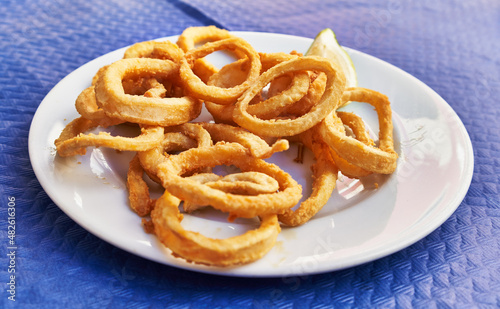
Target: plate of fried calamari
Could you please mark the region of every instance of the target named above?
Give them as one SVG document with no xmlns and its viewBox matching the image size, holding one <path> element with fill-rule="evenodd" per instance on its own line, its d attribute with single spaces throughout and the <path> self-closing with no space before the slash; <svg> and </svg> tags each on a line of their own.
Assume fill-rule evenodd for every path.
<svg viewBox="0 0 500 309">
<path fill-rule="evenodd" d="M 79 225 L 105 241 L 138 256 L 174 267 L 211 274 L 247 277 L 278 277 L 323 273 L 363 264 L 404 249 L 432 232 L 451 216 L 466 194 L 472 178 L 473 152 L 469 137 L 457 114 L 438 94 L 417 79 L 390 64 L 355 50 L 343 48 L 356 74 L 356 84 L 340 61 L 309 51 L 314 39 L 272 33 L 230 32 L 210 26 L 188 28 L 177 36 L 137 43 L 104 55 L 82 66 L 60 81 L 45 97 L 33 118 L 29 139 L 30 158 L 37 178 L 52 201 Z"/>
</svg>

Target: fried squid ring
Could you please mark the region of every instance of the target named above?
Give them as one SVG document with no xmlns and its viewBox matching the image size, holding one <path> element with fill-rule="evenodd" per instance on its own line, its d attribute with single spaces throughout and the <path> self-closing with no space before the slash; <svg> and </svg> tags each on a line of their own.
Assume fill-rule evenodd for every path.
<svg viewBox="0 0 500 309">
<path fill-rule="evenodd" d="M 248 113 L 254 116 L 265 120 L 274 118 L 278 116 L 290 106 L 300 100 L 308 92 L 310 85 L 310 80 L 308 72 L 298 72 L 292 76 L 292 80 L 286 89 L 276 94 L 269 95 L 267 99 L 248 106 Z"/>
<path fill-rule="evenodd" d="M 259 55 L 261 62 L 262 66 L 261 73 L 265 72 L 266 71 L 272 67 L 275 66 L 280 63 L 294 59 L 300 58 L 299 57 L 299 55 L 295 54 L 288 53 L 282 52 L 278 52 L 274 53 L 259 53 Z"/>
<path fill-rule="evenodd" d="M 340 132 L 345 132 L 344 126 L 349 127 L 352 131 L 357 140 L 369 146 L 374 145 L 373 141 L 366 130 L 363 120 L 358 116 L 354 114 L 349 112 L 345 112 L 337 111 L 337 115 L 341 121 L 341 123 L 338 123 L 338 128 Z M 350 163 L 346 160 L 339 156 L 334 150 L 330 148 L 331 154 L 340 172 L 344 175 L 350 178 L 360 178 L 365 177 L 373 173 L 363 169 L 357 166 Z"/>
<path fill-rule="evenodd" d="M 342 122 L 342 124 L 350 128 L 358 141 L 370 146 L 375 145 L 373 140 L 366 129 L 365 125 L 362 118 L 351 112 L 337 111 L 337 115 Z"/>
<path fill-rule="evenodd" d="M 186 123 L 175 127 L 167 128 L 168 132 L 165 133 L 160 143 L 155 147 L 147 151 L 139 152 L 138 155 L 141 164 L 150 178 L 156 182 L 161 183 L 161 182 L 157 177 L 158 166 L 168 158 L 166 154 L 170 152 L 181 151 L 196 147 L 208 147 L 212 145 L 212 140 L 210 135 L 200 124 Z"/>
<path fill-rule="evenodd" d="M 394 151 L 393 138 L 392 112 L 390 106 L 390 102 L 386 96 L 376 91 L 359 87 L 347 89 L 342 98 L 343 102 L 353 101 L 370 103 L 374 107 L 378 115 L 379 129 L 379 144 L 378 148 L 364 143 L 352 137 L 346 135 L 344 130 L 340 129 L 339 124 L 341 121 L 335 112 L 329 114 L 320 125 L 320 133 L 327 144 L 341 157 L 350 163 L 355 165 L 367 171 L 383 174 L 390 174 L 396 169 L 398 154 Z"/>
<path fill-rule="evenodd" d="M 245 172 L 227 175 L 216 181 L 204 183 L 211 187 L 228 193 L 243 195 L 256 195 L 266 193 L 275 193 L 279 188 L 279 183 L 273 178 L 264 173 L 251 171 L 249 172 Z"/>
<path fill-rule="evenodd" d="M 106 70 L 109 65 L 106 65 L 99 68 L 99 69 L 94 75 L 92 79 L 91 86 L 95 86 L 96 83 L 99 77 L 102 73 L 103 72 Z"/>
<path fill-rule="evenodd" d="M 62 157 L 77 155 L 84 155 L 86 152 L 86 147 L 107 147 L 122 151 L 144 151 L 153 148 L 162 141 L 164 131 L 163 127 L 143 127 L 139 136 L 133 138 L 129 137 L 111 136 L 108 132 L 104 132 L 84 134 L 83 133 L 100 125 L 99 122 L 86 119 L 81 117 L 75 119 L 67 125 L 55 143 L 58 155 Z"/>
<path fill-rule="evenodd" d="M 246 57 L 245 59 L 240 59 L 225 65 L 216 73 L 210 77 L 209 81 L 207 84 L 211 86 L 215 86 L 223 88 L 231 88 L 236 86 L 242 83 L 247 79 L 249 71 L 251 67 L 249 62 Z"/>
<path fill-rule="evenodd" d="M 306 113 L 319 101 L 325 90 L 326 84 L 326 76 L 323 72 L 318 73 L 320 74 L 312 72 L 310 78 L 310 86 L 306 94 L 299 100 L 293 104 L 289 105 L 286 109 L 282 114 L 286 115 L 295 116 L 300 116 Z"/>
<path fill-rule="evenodd" d="M 211 147 L 193 148 L 176 155 L 168 157 L 158 168 L 158 176 L 161 180 L 164 188 L 177 197 L 185 201 L 203 206 L 209 205 L 224 212 L 229 213 L 230 218 L 238 217 L 251 218 L 259 215 L 280 213 L 294 206 L 300 199 L 302 195 L 302 188 L 292 177 L 277 166 L 251 156 L 245 147 L 237 143 L 219 143 Z M 236 195 L 220 191 L 181 176 L 195 169 L 203 167 L 214 167 L 220 165 L 234 165 L 244 172 L 251 171 L 262 172 L 277 180 L 280 186 L 277 193 L 254 196 Z"/>
<path fill-rule="evenodd" d="M 124 120 L 119 119 L 115 119 L 107 116 L 104 110 L 97 105 L 94 86 L 90 86 L 82 91 L 78 96 L 75 102 L 76 109 L 80 115 L 87 119 L 97 121 L 101 124 L 99 126 L 105 127 L 125 122 Z M 140 84 L 146 83 L 148 90 L 144 91 L 144 96 L 151 97 L 160 97 L 165 95 L 166 90 L 163 84 L 159 83 L 156 79 L 149 79 Z"/>
<path fill-rule="evenodd" d="M 164 134 L 164 138 L 160 145 L 147 151 L 138 152 L 138 156 L 140 160 L 142 166 L 146 173 L 151 179 L 157 183 L 161 184 L 161 182 L 156 175 L 157 167 L 166 157 L 171 152 L 183 151 L 188 149 L 193 148 L 198 146 L 197 142 L 191 138 L 181 133 L 175 132 L 169 132 Z"/>
<path fill-rule="evenodd" d="M 157 98 L 162 98 L 166 96 L 167 92 L 167 90 L 163 84 L 159 82 L 155 79 L 150 79 L 149 82 L 149 89 L 145 91 L 143 95 L 144 97 Z"/>
<path fill-rule="evenodd" d="M 206 123 L 199 123 L 204 129 L 208 131 L 213 141 L 236 142 L 246 147 L 252 156 L 263 159 L 271 157 L 271 155 L 277 152 L 285 151 L 289 148 L 289 144 L 288 140 L 280 139 L 270 146 L 267 142 L 260 137 L 242 128 L 224 124 Z"/>
<path fill-rule="evenodd" d="M 210 25 L 212 26 L 192 27 L 186 28 L 177 39 L 177 44 L 180 48 L 186 52 L 196 48 L 196 44 L 215 41 L 234 37 L 229 31 L 215 27 L 216 26 Z"/>
<path fill-rule="evenodd" d="M 245 172 L 241 173 L 236 173 L 223 176 L 212 173 L 201 173 L 188 177 L 192 180 L 195 180 L 210 187 L 227 193 L 243 195 L 253 195 L 273 193 L 279 189 L 279 183 L 273 178 L 263 173 L 257 172 Z M 202 206 L 184 201 L 183 208 L 185 212 L 189 213 L 195 210 L 204 207 Z"/>
<path fill-rule="evenodd" d="M 268 119 L 274 117 L 279 114 L 282 110 L 287 109 L 289 105 L 297 100 L 302 98 L 308 89 L 309 78 L 302 72 L 297 75 L 293 74 L 293 83 L 280 90 L 281 94 L 275 93 L 264 103 L 260 95 L 256 95 L 250 103 L 248 109 L 249 113 L 258 117 Z M 244 58 L 226 65 L 210 77 L 207 83 L 209 85 L 225 88 L 230 88 L 238 85 L 244 82 L 248 75 L 250 64 L 247 58 Z M 233 103 L 225 105 L 217 104 L 205 100 L 205 106 L 217 123 L 222 123 L 236 125 L 233 119 L 233 113 L 235 100 Z M 266 54 L 260 53 L 259 55 L 262 66 L 261 73 L 267 70 L 271 67 L 281 62 L 299 57 L 298 56 L 284 53 L 270 53 Z"/>
<path fill-rule="evenodd" d="M 228 64 L 224 66 L 216 73 L 209 78 L 207 85 L 225 88 L 231 88 L 241 84 L 246 80 L 250 66 L 246 58 Z M 205 102 L 205 106 L 214 119 L 218 123 L 223 123 L 232 125 L 236 125 L 233 120 L 233 112 L 235 99 L 234 103 L 223 105 L 206 101 Z M 260 100 L 260 97 L 255 97 Z"/>
<path fill-rule="evenodd" d="M 224 66 L 217 72 L 210 77 L 207 83 L 207 85 L 225 88 L 231 88 L 241 84 L 247 79 L 250 67 L 247 59 L 240 59 L 240 60 L 230 63 Z M 205 106 L 216 122 L 235 125 L 232 117 L 235 99 L 234 103 L 223 105 L 207 101 L 205 101 Z"/>
<path fill-rule="evenodd" d="M 304 201 L 294 210 L 288 209 L 283 213 L 278 215 L 278 219 L 283 223 L 289 226 L 296 226 L 301 225 L 309 221 L 327 202 L 330 198 L 332 193 L 336 186 L 336 182 L 338 177 L 338 169 L 330 155 L 329 148 L 320 138 L 318 140 L 317 126 L 301 134 L 298 138 L 303 144 L 313 152 L 316 162 L 311 166 L 313 173 L 312 178 L 313 180 L 312 191 L 308 198 Z"/>
<path fill-rule="evenodd" d="M 109 126 L 109 123 L 102 124 L 101 120 L 90 120 L 83 117 L 76 118 L 66 125 L 54 143 L 59 155 L 61 156 L 86 155 L 86 148 L 77 148 L 67 152 L 68 153 L 59 153 L 58 145 L 66 141 L 70 140 L 83 133 L 102 125 L 104 127 Z"/>
<path fill-rule="evenodd" d="M 203 27 L 190 27 L 185 29 L 179 37 L 176 44 L 185 52 L 196 48 L 198 44 L 220 40 L 235 37 L 228 31 L 224 29 L 220 29 L 214 26 L 207 26 Z M 200 58 L 194 62 L 192 70 L 203 82 L 207 83 L 210 77 L 218 71 L 218 69 L 204 58 Z M 244 58 L 245 54 L 237 50 L 234 50 L 238 58 Z"/>
<path fill-rule="evenodd" d="M 240 98 L 237 102 L 233 114 L 233 120 L 242 127 L 254 133 L 264 136 L 292 136 L 303 132 L 317 124 L 327 115 L 336 108 L 340 101 L 341 96 L 345 86 L 345 77 L 341 71 L 335 69 L 331 62 L 323 58 L 314 56 L 309 56 L 290 60 L 279 64 L 271 68 L 262 74 L 259 78 Z M 256 118 L 248 113 L 248 106 L 250 101 L 270 82 L 275 78 L 289 72 L 302 71 L 306 71 L 311 70 L 324 72 L 327 76 L 326 89 L 318 103 L 314 105 L 308 113 L 295 119 L 278 119 L 264 120 Z"/>
<path fill-rule="evenodd" d="M 231 104 L 248 88 L 253 81 L 257 79 L 261 69 L 261 62 L 258 54 L 251 45 L 241 38 L 232 38 L 206 43 L 200 47 L 186 52 L 185 57 L 181 60 L 180 75 L 183 83 L 189 93 L 199 99 L 208 101 L 219 104 Z M 228 88 L 224 88 L 208 85 L 199 78 L 192 70 L 193 65 L 196 59 L 202 58 L 218 50 L 239 50 L 245 53 L 250 62 L 251 66 L 246 80 L 242 83 L 234 87 Z"/>
<path fill-rule="evenodd" d="M 151 211 L 154 207 L 157 199 L 151 199 L 148 185 L 143 178 L 145 172 L 143 168 L 140 163 L 137 153 L 130 162 L 129 167 L 127 174 L 127 185 L 129 196 L 129 201 L 131 209 L 135 212 L 142 217 L 149 215 Z"/>
<path fill-rule="evenodd" d="M 200 114 L 202 106 L 202 102 L 192 97 L 186 96 L 182 97 L 156 98 L 130 95 L 125 93 L 122 82 L 126 78 L 140 78 L 146 76 L 152 76 L 160 78 L 167 78 L 178 75 L 178 65 L 171 61 L 146 58 L 129 58 L 119 60 L 113 63 L 101 74 L 96 83 L 95 88 L 97 103 L 101 105 L 107 115 L 111 117 L 142 124 L 167 126 L 176 125 L 187 122 L 195 118 Z"/>
<path fill-rule="evenodd" d="M 125 50 L 123 58 L 150 58 L 166 60 L 170 60 L 176 63 L 179 63 L 184 54 L 183 50 L 177 45 L 169 41 L 146 41 L 142 42 L 136 43 Z"/>
<path fill-rule="evenodd" d="M 167 191 L 158 200 L 154 209 L 151 214 L 155 233 L 159 239 L 165 246 L 171 250 L 174 256 L 178 256 L 188 261 L 201 264 L 216 266 L 227 266 L 244 264 L 252 262 L 264 256 L 274 245 L 281 229 L 278 222 L 276 215 L 265 215 L 261 216 L 261 220 L 260 227 L 254 230 L 251 230 L 241 235 L 223 239 L 215 239 L 207 237 L 199 233 L 185 230 L 181 225 L 182 215 L 179 211 L 180 200 Z"/>
<path fill-rule="evenodd" d="M 158 79 L 151 77 L 143 77 L 145 78 L 134 79 L 130 79 L 124 80 L 122 84 L 125 94 L 129 95 L 149 97 L 152 98 L 179 97 L 183 96 L 183 93 L 179 86 L 174 83 L 167 80 L 163 80 L 159 81 Z"/>
<path fill-rule="evenodd" d="M 87 119 L 92 120 L 99 120 L 103 119 L 107 117 L 103 109 L 99 108 L 96 102 L 94 86 L 90 86 L 82 91 L 78 96 L 75 102 L 76 109 L 80 115 Z"/>
<path fill-rule="evenodd" d="M 138 215 L 143 216 L 148 215 L 154 206 L 155 199 L 150 199 L 149 188 L 143 177 L 145 172 L 154 182 L 161 183 L 156 176 L 157 170 L 157 166 L 164 161 L 168 152 L 182 151 L 196 147 L 205 147 L 211 145 L 210 134 L 198 125 L 187 123 L 174 128 L 169 128 L 172 132 L 165 133 L 161 144 L 154 148 L 147 151 L 138 152 L 130 163 L 127 178 L 127 185 L 129 193 L 129 200 L 130 206 Z"/>
</svg>

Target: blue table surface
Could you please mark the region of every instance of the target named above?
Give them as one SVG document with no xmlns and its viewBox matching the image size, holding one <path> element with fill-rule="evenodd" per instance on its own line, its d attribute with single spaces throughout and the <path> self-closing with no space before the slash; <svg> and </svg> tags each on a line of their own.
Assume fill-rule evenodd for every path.
<svg viewBox="0 0 500 309">
<path fill-rule="evenodd" d="M 500 126 L 497 120 L 500 115 L 500 2 L 495 0 L 437 0 L 274 1 L 130 0 L 74 0 L 0 0 L 0 285 L 0 308 L 41 308 L 213 308 L 238 307 L 242 308 L 397 307 L 420 307 L 435 308 L 464 307 L 495 308 L 500 306 Z M 287 278 L 257 279 L 221 277 L 182 270 L 145 260 L 106 243 L 79 226 L 62 212 L 45 193 L 35 176 L 28 157 L 28 136 L 31 120 L 43 98 L 62 78 L 83 64 L 103 54 L 136 42 L 178 34 L 187 26 L 213 25 L 230 30 L 259 31 L 290 34 L 312 38 L 323 28 L 333 28 L 342 44 L 382 59 L 417 77 L 443 97 L 460 116 L 472 140 L 475 164 L 471 186 L 465 198 L 453 215 L 440 227 L 422 240 L 396 253 L 372 262 L 344 270 L 315 275 Z M 16 198 L 16 302 L 9 300 L 7 204 L 9 196 Z"/>
</svg>

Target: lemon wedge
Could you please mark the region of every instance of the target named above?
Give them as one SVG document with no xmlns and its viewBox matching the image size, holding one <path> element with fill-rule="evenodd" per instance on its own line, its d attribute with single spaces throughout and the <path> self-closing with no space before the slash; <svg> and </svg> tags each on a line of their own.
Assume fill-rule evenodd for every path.
<svg viewBox="0 0 500 309">
<path fill-rule="evenodd" d="M 318 33 L 305 55 L 308 56 L 312 55 L 319 56 L 329 59 L 338 65 L 345 75 L 346 79 L 346 87 L 357 87 L 358 83 L 356 71 L 352 60 L 346 51 L 338 42 L 335 34 L 333 30 L 329 28 L 327 28 Z"/>
</svg>

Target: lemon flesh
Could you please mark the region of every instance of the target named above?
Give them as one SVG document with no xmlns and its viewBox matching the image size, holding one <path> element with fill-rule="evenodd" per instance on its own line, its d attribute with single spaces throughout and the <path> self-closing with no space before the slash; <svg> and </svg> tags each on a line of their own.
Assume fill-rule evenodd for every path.
<svg viewBox="0 0 500 309">
<path fill-rule="evenodd" d="M 348 54 L 337 41 L 334 31 L 329 28 L 327 28 L 318 33 L 305 55 L 308 56 L 312 55 L 327 58 L 334 62 L 344 72 L 346 79 L 346 87 L 357 87 L 358 83 L 356 71 L 352 60 Z"/>
</svg>

